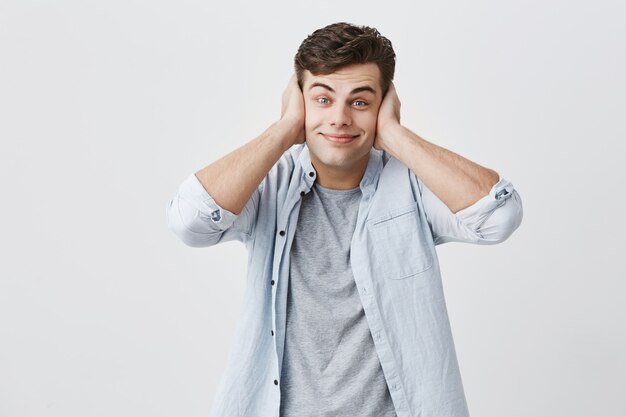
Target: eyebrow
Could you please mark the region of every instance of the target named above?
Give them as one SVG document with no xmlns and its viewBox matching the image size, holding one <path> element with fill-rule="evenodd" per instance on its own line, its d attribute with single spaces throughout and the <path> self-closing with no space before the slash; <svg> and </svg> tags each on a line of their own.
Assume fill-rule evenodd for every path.
<svg viewBox="0 0 626 417">
<path fill-rule="evenodd" d="M 362 86 L 354 89 L 350 92 L 350 95 L 357 94 L 365 91 L 370 92 L 375 95 L 376 93 L 374 89 L 372 87 L 368 86 Z M 315 87 L 321 87 L 326 89 L 334 93 L 335 91 L 334 89 L 327 85 L 319 82 L 315 82 L 310 86 L 309 90 L 313 89 Z"/>
</svg>

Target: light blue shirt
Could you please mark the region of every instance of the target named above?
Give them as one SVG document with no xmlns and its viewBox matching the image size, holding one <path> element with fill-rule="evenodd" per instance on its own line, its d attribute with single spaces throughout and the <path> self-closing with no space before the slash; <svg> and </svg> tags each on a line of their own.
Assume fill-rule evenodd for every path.
<svg viewBox="0 0 626 417">
<path fill-rule="evenodd" d="M 469 416 L 449 322 L 435 245 L 453 241 L 487 245 L 503 242 L 517 229 L 523 218 L 522 201 L 510 182 L 501 177 L 488 194 L 467 208 L 454 213 L 401 162 L 385 153 L 371 148 L 367 169 L 360 183 L 362 195 L 355 229 L 351 242 L 351 265 L 354 278 L 386 380 L 398 417 L 464 417 Z M 317 178 L 307 146 L 301 143 L 290 148 L 271 169 L 238 216 L 220 207 L 192 173 L 180 186 L 167 205 L 168 226 L 186 245 L 204 247 L 231 240 L 243 241 L 248 251 L 248 272 L 242 312 L 226 371 L 217 390 L 212 409 L 211 417 L 278 417 L 280 404 L 280 380 L 284 344 L 290 247 L 294 237 L 302 193 L 308 193 Z"/>
</svg>

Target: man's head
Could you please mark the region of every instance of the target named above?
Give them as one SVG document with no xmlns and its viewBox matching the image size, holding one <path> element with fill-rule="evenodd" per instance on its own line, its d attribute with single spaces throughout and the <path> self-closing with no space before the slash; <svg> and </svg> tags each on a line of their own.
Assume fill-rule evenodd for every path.
<svg viewBox="0 0 626 417">
<path fill-rule="evenodd" d="M 355 64 L 375 63 L 380 71 L 380 86 L 384 96 L 393 79 L 395 70 L 395 53 L 389 40 L 381 35 L 375 28 L 354 25 L 347 23 L 342 22 L 331 24 L 315 31 L 302 42 L 295 56 L 294 65 L 300 87 L 303 88 L 306 70 L 315 75 L 330 74 L 343 67 Z"/>
<path fill-rule="evenodd" d="M 381 102 L 393 78 L 395 66 L 395 54 L 389 40 L 381 36 L 377 29 L 356 26 L 345 23 L 336 23 L 317 30 L 303 41 L 295 57 L 295 70 L 303 95 L 305 107 L 305 135 L 313 164 L 318 172 L 318 180 L 323 174 L 328 178 L 330 173 L 350 176 L 364 173 L 369 157 L 369 152 L 375 141 L 378 112 Z"/>
</svg>

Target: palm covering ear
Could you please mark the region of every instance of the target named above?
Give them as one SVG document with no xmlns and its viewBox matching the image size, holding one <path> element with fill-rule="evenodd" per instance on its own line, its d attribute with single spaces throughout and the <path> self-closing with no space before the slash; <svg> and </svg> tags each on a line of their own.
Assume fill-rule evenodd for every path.
<svg viewBox="0 0 626 417">
<path fill-rule="evenodd" d="M 394 85 L 392 81 L 384 97 L 379 108 L 377 122 L 376 137 L 374 143 L 374 149 L 384 150 L 384 141 L 385 135 L 391 126 L 398 125 L 400 124 L 400 112 L 401 104 Z"/>
<path fill-rule="evenodd" d="M 297 126 L 297 131 L 293 139 L 293 143 L 304 143 L 305 139 L 305 134 L 304 123 L 305 119 L 304 98 L 295 73 L 290 78 L 289 82 L 282 95 L 281 112 L 281 120 L 284 119 L 289 122 L 291 126 Z"/>
</svg>

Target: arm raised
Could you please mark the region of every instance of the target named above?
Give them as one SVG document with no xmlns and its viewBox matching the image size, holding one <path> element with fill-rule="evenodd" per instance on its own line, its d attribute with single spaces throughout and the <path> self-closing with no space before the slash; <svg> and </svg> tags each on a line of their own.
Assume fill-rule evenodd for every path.
<svg viewBox="0 0 626 417">
<path fill-rule="evenodd" d="M 206 190 L 220 206 L 236 214 L 240 213 L 256 188 L 285 151 L 295 144 L 304 142 L 304 107 L 302 94 L 294 74 L 283 94 L 282 112 L 281 119 L 272 125 L 258 137 L 199 171 L 195 175 Z"/>
<path fill-rule="evenodd" d="M 400 103 L 393 83 L 389 89 L 379 109 L 375 147 L 383 150 L 401 161 L 414 172 L 441 201 L 454 213 L 468 207 L 486 195 L 499 179 L 498 173 L 488 168 L 483 167 L 449 150 L 427 141 L 400 124 Z"/>
<path fill-rule="evenodd" d="M 222 241 L 235 239 L 245 241 L 250 234 L 259 198 L 260 184 L 277 161 L 292 145 L 304 142 L 304 107 L 302 94 L 294 74 L 283 94 L 281 118 L 256 138 L 195 173 L 185 180 L 167 204 L 168 227 L 187 245 L 196 247 L 209 246 Z"/>
<path fill-rule="evenodd" d="M 509 237 L 520 224 L 523 216 L 522 201 L 510 182 L 502 178 L 496 171 L 482 166 L 440 146 L 427 141 L 400 124 L 400 102 L 392 83 L 383 101 L 379 110 L 375 147 L 383 150 L 397 159 L 410 169 L 415 177 L 436 244 L 454 241 L 488 244 L 500 243 Z"/>
</svg>

